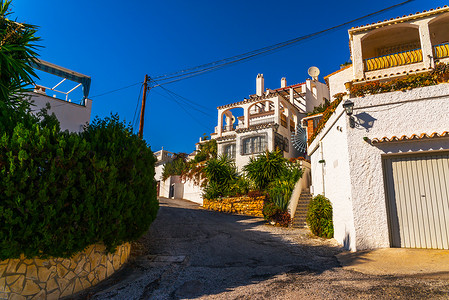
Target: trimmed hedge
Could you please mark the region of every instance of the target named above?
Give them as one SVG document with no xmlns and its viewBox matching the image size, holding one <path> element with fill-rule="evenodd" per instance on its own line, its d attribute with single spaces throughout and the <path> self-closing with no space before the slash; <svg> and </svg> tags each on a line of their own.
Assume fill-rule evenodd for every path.
<svg viewBox="0 0 449 300">
<path fill-rule="evenodd" d="M 154 178 L 154 155 L 146 143 L 133 134 L 131 128 L 124 125 L 116 116 L 102 120 L 95 120 L 82 134 L 70 134 L 36 124 L 27 126 L 19 122 L 12 132 L 4 132 L 0 138 L 0 259 L 17 258 L 22 254 L 29 258 L 34 257 L 69 257 L 95 243 L 103 243 L 110 252 L 117 246 L 125 242 L 135 240 L 145 233 L 156 216 L 158 208 Z"/>
<path fill-rule="evenodd" d="M 320 237 L 328 238 L 332 238 L 334 233 L 333 224 L 333 220 L 332 218 L 333 214 L 331 202 L 325 197 L 321 195 L 317 195 L 317 196 L 313 198 L 309 204 L 307 216 L 306 220 L 309 227 L 312 233 Z"/>
</svg>

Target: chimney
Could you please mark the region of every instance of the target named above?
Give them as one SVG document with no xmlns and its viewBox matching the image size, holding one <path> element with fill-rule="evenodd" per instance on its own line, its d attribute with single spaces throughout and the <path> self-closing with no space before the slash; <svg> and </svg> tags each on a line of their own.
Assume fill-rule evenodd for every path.
<svg viewBox="0 0 449 300">
<path fill-rule="evenodd" d="M 264 91 L 264 79 L 263 74 L 258 74 L 256 80 L 256 92 L 257 96 L 262 96 Z"/>
<path fill-rule="evenodd" d="M 287 86 L 287 82 L 285 77 L 284 77 L 282 78 L 281 79 L 281 88 L 285 88 Z"/>
</svg>

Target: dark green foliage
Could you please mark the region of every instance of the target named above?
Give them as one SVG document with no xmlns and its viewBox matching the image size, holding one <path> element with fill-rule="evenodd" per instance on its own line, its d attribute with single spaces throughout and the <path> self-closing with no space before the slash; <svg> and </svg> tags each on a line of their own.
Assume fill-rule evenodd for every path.
<svg viewBox="0 0 449 300">
<path fill-rule="evenodd" d="M 57 126 L 45 127 L 40 124 L 18 123 L 12 132 L 3 132 L 0 138 L 0 259 L 16 258 L 23 254 L 28 257 L 68 257 L 94 243 L 103 242 L 110 252 L 119 244 L 139 238 L 147 229 L 156 216 L 158 208 L 154 178 L 154 156 L 146 143 L 133 134 L 131 129 L 120 122 L 116 116 L 102 120 L 96 120 L 81 134 L 59 133 Z"/>
<path fill-rule="evenodd" d="M 285 170 L 287 161 L 279 150 L 271 152 L 267 151 L 263 154 L 259 155 L 255 158 L 250 157 L 250 162 L 244 166 L 244 170 L 248 178 L 254 182 L 256 188 L 260 190 L 265 190 L 271 182 L 280 176 Z"/>
<path fill-rule="evenodd" d="M 272 181 L 269 186 L 268 193 L 271 199 L 283 197 L 283 206 L 287 206 L 290 199 L 295 186 L 298 181 L 302 176 L 303 172 L 300 167 L 299 163 L 293 163 L 286 160 L 284 170 L 280 173 L 279 177 Z"/>
<path fill-rule="evenodd" d="M 274 203 L 267 201 L 264 204 L 263 211 L 264 219 L 267 220 L 271 220 L 274 215 L 279 211 L 279 209 Z"/>
<path fill-rule="evenodd" d="M 308 210 L 307 219 L 307 223 L 312 233 L 318 236 L 332 239 L 333 235 L 332 207 L 332 206 L 330 201 L 325 197 L 321 195 L 318 195 L 312 199 L 309 205 Z"/>
<path fill-rule="evenodd" d="M 226 156 L 222 156 L 218 158 L 213 158 L 207 161 L 204 170 L 205 177 L 207 178 L 208 182 L 204 190 L 204 198 L 209 199 L 215 199 L 219 197 L 229 196 L 230 185 L 234 183 L 237 177 L 237 171 L 234 162 Z"/>
<path fill-rule="evenodd" d="M 212 139 L 214 140 L 210 140 L 205 143 L 199 145 L 199 150 L 195 156 L 192 162 L 194 164 L 212 159 L 217 158 L 217 144 L 216 140 Z"/>
<path fill-rule="evenodd" d="M 163 166 L 162 177 L 163 181 L 174 175 L 181 175 L 185 173 L 187 171 L 188 167 L 187 158 L 187 154 L 185 153 L 178 153 L 174 154 L 173 160 L 167 163 Z"/>
</svg>

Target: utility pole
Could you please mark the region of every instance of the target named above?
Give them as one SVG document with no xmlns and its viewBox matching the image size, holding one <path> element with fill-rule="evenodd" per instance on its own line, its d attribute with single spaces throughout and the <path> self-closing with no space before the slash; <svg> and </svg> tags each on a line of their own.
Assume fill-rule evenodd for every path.
<svg viewBox="0 0 449 300">
<path fill-rule="evenodd" d="M 138 135 L 140 139 L 143 139 L 143 133 L 144 119 L 145 107 L 146 99 L 146 95 L 148 87 L 148 82 L 149 76 L 147 75 L 145 75 L 144 86 L 143 93 L 141 110 L 140 117 L 139 131 Z"/>
</svg>

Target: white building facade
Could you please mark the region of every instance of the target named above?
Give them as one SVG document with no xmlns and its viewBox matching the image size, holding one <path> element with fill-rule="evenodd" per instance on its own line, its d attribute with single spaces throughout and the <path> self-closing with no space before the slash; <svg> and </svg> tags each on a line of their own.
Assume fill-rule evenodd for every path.
<svg viewBox="0 0 449 300">
<path fill-rule="evenodd" d="M 54 114 L 60 123 L 61 130 L 67 130 L 70 132 L 81 132 L 90 121 L 92 105 L 92 100 L 88 98 L 90 88 L 91 78 L 88 76 L 48 62 L 38 59 L 31 65 L 36 69 L 58 77 L 60 78 L 60 82 L 52 87 L 46 87 L 42 85 L 35 85 L 34 91 L 29 93 L 29 100 L 32 104 L 31 109 L 33 113 L 38 113 L 41 109 L 46 108 L 48 103 L 50 105 L 49 114 Z M 71 93 L 81 87 L 82 89 L 82 99 L 73 102 L 69 97 Z M 60 90 L 61 86 L 65 82 L 71 82 L 77 84 L 65 92 Z"/>
<path fill-rule="evenodd" d="M 311 157 L 312 189 L 314 195 L 323 194 L 332 202 L 334 214 L 334 237 L 348 249 L 357 250 L 391 247 L 449 249 L 449 83 L 359 97 L 346 96 L 307 148 Z M 331 95 L 346 91 L 349 86 L 379 81 L 384 82 L 411 74 L 431 71 L 437 62 L 449 62 L 449 30 L 449 9 L 445 7 L 349 30 L 353 64 L 327 76 Z M 353 112 L 355 127 L 351 128 L 349 118 L 342 107 L 346 99 L 354 103 Z"/>
<path fill-rule="evenodd" d="M 329 98 L 329 92 L 325 84 L 315 80 L 306 80 L 306 82 L 288 86 L 285 78 L 281 78 L 281 87 L 273 90 L 264 88 L 264 75 L 258 74 L 256 81 L 256 94 L 250 96 L 242 101 L 218 107 L 218 121 L 214 133 L 211 134 L 211 138 L 216 140 L 218 155 L 225 154 L 234 159 L 239 172 L 249 162 L 250 158 L 267 150 L 272 151 L 276 149 L 283 151 L 284 157 L 290 158 L 305 155 L 295 150 L 290 137 L 295 134 L 298 122 L 309 112 Z"/>
</svg>

